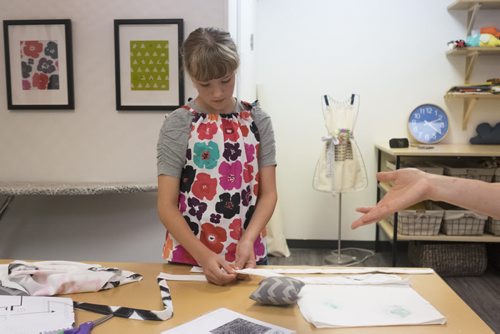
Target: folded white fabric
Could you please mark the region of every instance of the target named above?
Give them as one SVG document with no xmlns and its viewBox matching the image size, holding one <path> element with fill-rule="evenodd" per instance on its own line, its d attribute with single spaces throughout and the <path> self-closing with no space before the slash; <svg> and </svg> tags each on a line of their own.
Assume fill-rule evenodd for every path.
<svg viewBox="0 0 500 334">
<path fill-rule="evenodd" d="M 46 296 L 103 290 L 129 283 L 142 280 L 142 275 L 129 271 L 113 268 L 102 267 L 101 265 L 67 261 L 44 261 L 36 262 L 14 261 L 7 265 L 7 275 L 4 273 L 5 267 L 0 267 L 0 286 L 4 286 L 12 288 L 19 288 L 19 286 L 30 295 L 35 296 Z"/>
<path fill-rule="evenodd" d="M 301 312 L 305 319 L 316 327 L 320 328 L 337 327 L 351 327 L 407 325 L 446 324 L 446 318 L 432 305 L 423 298 L 412 288 L 408 285 L 305 285 L 301 291 L 298 303 Z"/>
</svg>

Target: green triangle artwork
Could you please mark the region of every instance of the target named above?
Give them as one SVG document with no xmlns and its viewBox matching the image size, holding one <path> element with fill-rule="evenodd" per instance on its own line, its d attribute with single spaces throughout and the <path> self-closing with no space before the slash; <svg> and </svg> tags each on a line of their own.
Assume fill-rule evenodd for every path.
<svg viewBox="0 0 500 334">
<path fill-rule="evenodd" d="M 169 90 L 169 40 L 134 40 L 130 41 L 131 91 L 146 91 Z"/>
</svg>

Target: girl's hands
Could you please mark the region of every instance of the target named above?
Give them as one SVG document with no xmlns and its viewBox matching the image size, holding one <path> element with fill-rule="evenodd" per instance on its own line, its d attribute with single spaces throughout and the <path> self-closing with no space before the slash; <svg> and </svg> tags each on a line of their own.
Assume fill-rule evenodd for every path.
<svg viewBox="0 0 500 334">
<path fill-rule="evenodd" d="M 241 239 L 237 245 L 236 252 L 235 265 L 237 269 L 252 268 L 256 267 L 256 262 L 254 252 L 254 247 L 253 242 Z"/>
<path fill-rule="evenodd" d="M 237 275 L 234 271 L 233 266 L 227 262 L 220 256 L 210 251 L 205 255 L 198 262 L 201 266 L 206 277 L 209 282 L 218 285 L 225 285 L 235 280 Z"/>
</svg>

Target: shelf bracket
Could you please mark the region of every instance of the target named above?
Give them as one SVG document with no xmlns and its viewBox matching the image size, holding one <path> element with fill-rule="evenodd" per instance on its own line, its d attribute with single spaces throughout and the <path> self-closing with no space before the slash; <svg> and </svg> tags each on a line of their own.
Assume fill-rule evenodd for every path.
<svg viewBox="0 0 500 334">
<path fill-rule="evenodd" d="M 469 119 L 473 109 L 478 99 L 479 98 L 465 98 L 464 101 L 463 119 L 462 124 L 462 129 L 465 130 L 466 130 Z"/>
<path fill-rule="evenodd" d="M 479 52 L 475 51 L 476 52 L 472 52 L 466 55 L 466 64 L 465 79 L 465 83 L 469 83 L 469 80 L 474 67 L 476 61 L 479 55 Z"/>
<path fill-rule="evenodd" d="M 474 5 L 468 10 L 467 27 L 467 32 L 466 36 L 470 36 L 477 14 L 482 4 L 480 3 L 478 3 Z"/>
</svg>

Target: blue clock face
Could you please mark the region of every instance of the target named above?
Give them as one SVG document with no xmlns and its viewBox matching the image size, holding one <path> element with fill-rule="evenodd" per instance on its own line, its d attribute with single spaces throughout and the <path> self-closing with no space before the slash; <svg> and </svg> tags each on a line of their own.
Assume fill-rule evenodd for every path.
<svg viewBox="0 0 500 334">
<path fill-rule="evenodd" d="M 443 109 L 433 104 L 425 104 L 419 106 L 412 111 L 409 117 L 408 124 L 409 130 L 413 138 L 419 142 L 427 144 L 431 144 L 439 142 L 444 138 L 448 131 L 449 125 L 447 116 Z"/>
</svg>

